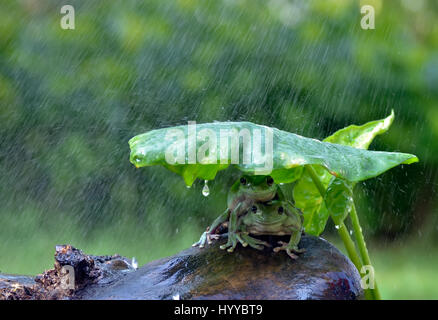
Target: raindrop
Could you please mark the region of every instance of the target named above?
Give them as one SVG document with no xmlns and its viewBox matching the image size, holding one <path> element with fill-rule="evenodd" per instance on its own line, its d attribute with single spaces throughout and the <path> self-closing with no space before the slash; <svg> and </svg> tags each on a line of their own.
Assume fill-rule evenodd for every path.
<svg viewBox="0 0 438 320">
<path fill-rule="evenodd" d="M 192 187 L 190 185 L 186 185 L 186 188 L 189 189 Z"/>
<path fill-rule="evenodd" d="M 204 183 L 205 183 L 203 189 L 202 188 L 202 193 L 206 198 L 210 193 L 210 191 L 208 185 L 208 180 L 205 180 Z"/>
<path fill-rule="evenodd" d="M 336 230 L 337 229 L 340 229 L 340 225 L 335 225 Z"/>
<path fill-rule="evenodd" d="M 353 233 L 353 231 L 351 230 L 349 232 L 351 236 Z"/>
</svg>

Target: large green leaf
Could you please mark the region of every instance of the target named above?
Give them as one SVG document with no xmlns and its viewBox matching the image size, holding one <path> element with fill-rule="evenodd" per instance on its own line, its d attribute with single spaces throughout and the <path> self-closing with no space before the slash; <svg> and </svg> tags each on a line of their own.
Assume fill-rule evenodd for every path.
<svg viewBox="0 0 438 320">
<path fill-rule="evenodd" d="M 407 164 L 418 161 L 417 157 L 410 154 L 386 152 L 368 151 L 332 143 L 322 142 L 318 140 L 304 137 L 277 129 L 255 124 L 248 122 L 217 122 L 196 125 L 195 134 L 186 126 L 158 129 L 133 137 L 129 142 L 131 150 L 130 161 L 138 167 L 161 165 L 183 176 L 187 185 L 191 185 L 196 178 L 208 180 L 213 179 L 218 171 L 224 169 L 230 164 L 232 151 L 230 139 L 227 146 L 222 143 L 221 132 L 230 132 L 233 138 L 249 133 L 250 140 L 260 136 L 261 147 L 265 147 L 265 141 L 272 141 L 272 158 L 262 152 L 262 165 L 254 162 L 254 151 L 250 148 L 243 148 L 243 143 L 238 144 L 239 148 L 239 160 L 249 156 L 250 161 L 233 164 L 246 174 L 271 174 L 277 183 L 286 183 L 298 178 L 301 174 L 296 168 L 307 164 L 318 165 L 324 168 L 333 175 L 351 181 L 359 181 L 374 177 L 393 167 L 403 163 Z M 272 159 L 272 173 L 268 165 L 268 171 L 264 170 L 264 165 Z M 166 155 L 174 154 L 173 163 L 166 162 Z M 191 157 L 194 153 L 188 150 L 195 150 L 198 158 Z M 210 152 L 204 152 L 208 144 Z"/>
<path fill-rule="evenodd" d="M 391 110 L 391 114 L 387 117 L 383 119 L 369 122 L 363 125 L 359 126 L 355 125 L 351 125 L 336 132 L 332 135 L 323 140 L 326 142 L 335 143 L 349 146 L 361 149 L 367 149 L 375 137 L 380 134 L 384 133 L 388 130 L 392 123 L 394 119 L 394 112 Z"/>
<path fill-rule="evenodd" d="M 315 235 L 319 235 L 324 229 L 329 215 L 322 196 L 312 180 L 306 169 L 301 178 L 294 188 L 294 196 L 297 206 L 303 210 L 305 228 L 306 232 Z M 353 125 L 349 126 L 338 131 L 323 140 L 327 142 L 345 145 L 361 149 L 367 149 L 376 136 L 387 131 L 391 125 L 394 119 L 394 112 L 392 111 L 390 115 L 384 119 L 369 122 L 361 126 Z M 314 165 L 312 166 L 323 186 L 327 188 L 334 177 L 325 170 L 321 170 L 321 166 Z M 349 186 L 353 189 L 353 183 Z M 416 157 L 413 162 L 418 161 Z"/>
</svg>

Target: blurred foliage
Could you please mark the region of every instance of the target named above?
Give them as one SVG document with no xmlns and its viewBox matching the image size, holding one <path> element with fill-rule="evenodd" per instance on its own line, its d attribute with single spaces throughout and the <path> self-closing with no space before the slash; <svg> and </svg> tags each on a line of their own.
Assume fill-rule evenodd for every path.
<svg viewBox="0 0 438 320">
<path fill-rule="evenodd" d="M 358 209 L 369 236 L 386 239 L 402 239 L 411 234 L 426 235 L 438 241 L 437 214 L 438 117 L 438 3 L 432 0 L 368 1 L 331 0 L 293 1 L 284 0 L 160 1 L 69 1 L 76 10 L 76 30 L 60 29 L 62 1 L 48 0 L 0 1 L 0 215 L 0 269 L 4 271 L 34 273 L 50 265 L 53 245 L 69 241 L 85 250 L 103 248 L 106 252 L 136 255 L 140 263 L 187 247 L 201 231 L 225 207 L 226 191 L 239 172 L 231 170 L 222 171 L 210 185 L 211 195 L 205 199 L 201 194 L 201 182 L 187 190 L 179 176 L 160 168 L 135 169 L 129 161 L 128 140 L 135 135 L 156 128 L 184 124 L 189 120 L 204 122 L 236 120 L 264 124 L 305 136 L 321 139 L 346 126 L 383 118 L 394 108 L 396 117 L 390 131 L 376 139 L 370 149 L 406 152 L 418 155 L 421 163 L 394 169 L 382 176 L 356 186 Z M 376 10 L 376 30 L 362 30 L 360 8 L 362 4 L 373 4 Z"/>
</svg>

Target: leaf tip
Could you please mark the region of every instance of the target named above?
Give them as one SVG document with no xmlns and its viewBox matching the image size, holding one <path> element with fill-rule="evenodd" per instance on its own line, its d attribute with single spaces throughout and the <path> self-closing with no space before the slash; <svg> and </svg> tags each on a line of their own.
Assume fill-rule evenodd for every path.
<svg viewBox="0 0 438 320">
<path fill-rule="evenodd" d="M 404 161 L 403 164 L 410 164 L 419 162 L 419 158 L 418 157 L 414 155 L 410 155 L 411 157 Z"/>
</svg>

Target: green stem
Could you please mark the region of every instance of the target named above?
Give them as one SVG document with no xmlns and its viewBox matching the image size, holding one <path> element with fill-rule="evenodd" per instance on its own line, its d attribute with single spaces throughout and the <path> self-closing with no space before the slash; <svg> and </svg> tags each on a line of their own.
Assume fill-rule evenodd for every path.
<svg viewBox="0 0 438 320">
<path fill-rule="evenodd" d="M 354 204 L 353 205 L 350 214 L 352 225 L 356 242 L 358 245 L 360 255 L 364 265 L 372 266 L 371 262 L 366 245 L 364 237 L 362 233 L 362 229 L 360 225 L 359 218 L 356 211 Z M 374 289 L 371 289 L 374 299 L 381 300 L 380 292 L 379 291 L 376 282 L 374 278 Z"/>
<path fill-rule="evenodd" d="M 306 164 L 305 169 L 309 174 L 311 176 L 312 180 L 317 188 L 321 196 L 324 198 L 325 192 L 326 194 L 326 189 L 319 178 L 313 167 L 309 165 L 307 165 Z"/>
<path fill-rule="evenodd" d="M 337 227 L 338 234 L 343 242 L 346 249 L 348 255 L 350 259 L 356 267 L 360 275 L 362 264 L 353 241 L 351 238 L 347 228 L 343 222 Z M 326 189 L 319 178 L 312 166 L 306 165 L 305 168 L 318 190 L 320 194 L 324 200 Z M 367 289 L 365 292 L 365 297 L 368 299 L 376 299 L 380 298 L 378 291 L 376 296 L 371 290 Z M 365 244 L 364 240 L 362 244 Z M 355 230 L 355 235 L 357 233 Z M 375 289 L 377 288 L 375 284 Z M 360 225 L 359 228 L 360 231 Z"/>
<path fill-rule="evenodd" d="M 362 269 L 362 264 L 356 250 L 356 248 L 350 236 L 347 228 L 343 222 L 342 222 L 337 230 L 339 235 L 342 240 L 347 251 L 349 257 L 360 273 L 361 267 Z"/>
</svg>

